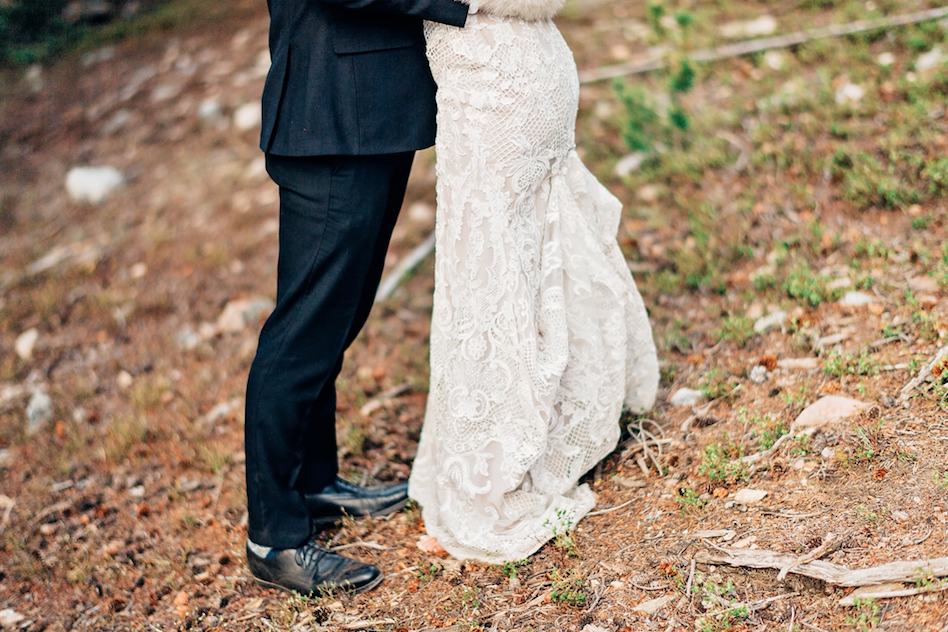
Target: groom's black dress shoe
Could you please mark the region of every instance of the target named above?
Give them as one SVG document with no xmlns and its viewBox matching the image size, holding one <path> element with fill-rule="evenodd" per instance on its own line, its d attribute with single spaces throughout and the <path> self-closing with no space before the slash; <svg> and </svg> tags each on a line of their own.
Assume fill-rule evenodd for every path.
<svg viewBox="0 0 948 632">
<path fill-rule="evenodd" d="M 383 580 L 383 574 L 375 566 L 357 561 L 332 552 L 311 540 L 297 549 L 271 550 L 269 554 L 262 557 L 256 554 L 248 545 L 246 551 L 249 567 L 257 583 L 266 587 L 298 592 L 305 595 L 326 590 L 346 590 L 358 593 L 374 588 Z"/>
<path fill-rule="evenodd" d="M 356 517 L 389 515 L 403 508 L 408 502 L 407 483 L 398 483 L 367 488 L 360 487 L 337 477 L 332 483 L 318 493 L 303 495 L 315 526 L 329 524 L 345 515 Z"/>
</svg>

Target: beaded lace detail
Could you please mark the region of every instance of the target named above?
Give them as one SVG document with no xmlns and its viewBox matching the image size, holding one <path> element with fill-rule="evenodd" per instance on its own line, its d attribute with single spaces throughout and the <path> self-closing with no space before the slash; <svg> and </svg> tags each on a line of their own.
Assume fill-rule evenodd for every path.
<svg viewBox="0 0 948 632">
<path fill-rule="evenodd" d="M 620 434 L 618 421 L 623 405 L 638 412 L 652 406 L 658 382 L 658 366 L 647 313 L 616 241 L 622 205 L 585 168 L 573 148 L 579 86 L 572 54 L 551 20 L 532 22 L 480 14 L 471 15 L 465 28 L 426 23 L 428 57 L 438 86 L 436 265 L 431 338 L 431 381 L 426 417 L 410 483 L 410 495 L 422 505 L 426 528 L 452 556 L 493 562 L 522 559 L 577 521 L 595 505 L 593 494 L 578 478 L 614 449 Z"/>
</svg>

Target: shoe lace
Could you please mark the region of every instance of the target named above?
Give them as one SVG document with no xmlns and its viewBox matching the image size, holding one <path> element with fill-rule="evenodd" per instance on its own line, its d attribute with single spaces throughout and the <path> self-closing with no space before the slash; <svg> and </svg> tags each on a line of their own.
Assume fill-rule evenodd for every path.
<svg viewBox="0 0 948 632">
<path fill-rule="evenodd" d="M 320 546 L 313 541 L 309 541 L 303 546 L 297 550 L 295 557 L 296 562 L 299 566 L 306 567 L 315 567 L 323 556 L 330 552 L 328 550 Z"/>
</svg>

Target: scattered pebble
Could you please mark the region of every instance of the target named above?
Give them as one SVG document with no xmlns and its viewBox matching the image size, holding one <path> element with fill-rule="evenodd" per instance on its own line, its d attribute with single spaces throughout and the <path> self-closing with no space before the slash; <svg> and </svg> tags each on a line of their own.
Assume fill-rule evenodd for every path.
<svg viewBox="0 0 948 632">
<path fill-rule="evenodd" d="M 198 109 L 198 117 L 203 120 L 214 121 L 221 119 L 222 115 L 220 104 L 215 99 L 208 99 L 201 102 Z"/>
<path fill-rule="evenodd" d="M 747 505 L 753 505 L 759 503 L 768 493 L 767 491 L 748 488 L 745 488 L 737 491 L 734 497 L 735 502 Z"/>
<path fill-rule="evenodd" d="M 759 365 L 752 367 L 749 375 L 749 379 L 756 384 L 762 384 L 767 381 L 770 375 L 766 367 Z"/>
<path fill-rule="evenodd" d="M 116 380 L 117 385 L 122 389 L 125 389 L 131 386 L 134 380 L 130 373 L 122 369 L 117 375 Z"/>
<path fill-rule="evenodd" d="M 26 430 L 28 435 L 35 435 L 47 423 L 53 418 L 53 410 L 52 401 L 48 394 L 41 390 L 37 390 L 31 396 L 26 409 L 26 417 L 27 425 Z"/>
<path fill-rule="evenodd" d="M 804 428 L 816 427 L 825 425 L 835 421 L 847 418 L 867 408 L 869 404 L 853 399 L 834 395 L 830 395 L 819 400 L 802 411 L 791 426 L 791 431 L 797 431 Z"/>
<path fill-rule="evenodd" d="M 847 83 L 838 89 L 835 96 L 836 103 L 841 105 L 848 104 L 855 104 L 860 102 L 863 98 L 865 94 L 865 89 L 858 85 L 850 83 Z"/>
<path fill-rule="evenodd" d="M 261 105 L 258 101 L 241 105 L 234 113 L 233 120 L 235 127 L 242 131 L 246 131 L 258 127 L 261 123 L 262 118 Z"/>
<path fill-rule="evenodd" d="M 939 289 L 938 281 L 934 278 L 929 276 L 916 276 L 908 280 L 909 287 L 916 293 L 937 293 Z"/>
<path fill-rule="evenodd" d="M 625 177 L 638 170 L 647 157 L 645 153 L 641 152 L 635 152 L 625 156 L 618 161 L 614 169 L 614 173 L 619 177 Z"/>
<path fill-rule="evenodd" d="M 8 449 L 0 449 L 0 468 L 9 467 L 13 462 L 13 456 L 12 452 Z"/>
<path fill-rule="evenodd" d="M 14 349 L 17 356 L 24 361 L 29 361 L 32 357 L 34 347 L 40 334 L 36 328 L 31 328 L 20 334 L 16 339 L 14 345 Z"/>
<path fill-rule="evenodd" d="M 151 98 L 152 103 L 160 103 L 171 100 L 178 96 L 182 91 L 182 86 L 179 84 L 160 84 L 152 90 L 150 100 Z"/>
<path fill-rule="evenodd" d="M 146 491 L 144 485 L 138 485 L 133 487 L 128 490 L 128 494 L 132 497 L 137 498 L 144 498 Z"/>
<path fill-rule="evenodd" d="M 81 62 L 82 66 L 87 67 L 113 59 L 115 55 L 115 47 L 106 47 L 101 49 L 84 54 L 81 58 Z"/>
<path fill-rule="evenodd" d="M 215 329 L 217 333 L 229 333 L 242 331 L 251 324 L 256 322 L 271 312 L 275 306 L 271 299 L 262 297 L 234 300 L 227 303 L 216 322 Z"/>
<path fill-rule="evenodd" d="M 788 358 L 779 360 L 777 364 L 778 367 L 789 370 L 810 370 L 817 369 L 821 366 L 818 358 Z"/>
<path fill-rule="evenodd" d="M 109 135 L 114 133 L 126 126 L 131 121 L 132 115 L 130 111 L 126 109 L 120 109 L 114 113 L 110 119 L 103 124 L 100 130 L 102 134 Z"/>
<path fill-rule="evenodd" d="M 702 399 L 703 395 L 702 391 L 685 388 L 680 388 L 669 398 L 669 403 L 676 406 L 692 406 Z"/>
<path fill-rule="evenodd" d="M 915 67 L 918 72 L 925 72 L 934 68 L 944 63 L 946 58 L 945 54 L 940 47 L 934 47 L 932 50 L 919 56 L 916 62 Z"/>
<path fill-rule="evenodd" d="M 96 204 L 105 201 L 113 190 L 124 183 L 124 176 L 116 169 L 110 166 L 103 167 L 77 167 L 70 170 L 67 175 L 66 182 L 67 193 L 73 202 L 82 203 L 91 203 Z"/>
<path fill-rule="evenodd" d="M 139 279 L 144 277 L 147 273 L 147 266 L 144 262 L 139 262 L 132 265 L 129 271 L 131 278 L 135 279 Z"/>
<path fill-rule="evenodd" d="M 784 68 L 785 64 L 785 56 L 781 52 L 772 50 L 765 53 L 764 60 L 765 65 L 775 71 L 778 71 Z"/>
<path fill-rule="evenodd" d="M 13 628 L 16 624 L 25 620 L 25 616 L 11 609 L 7 608 L 7 609 L 0 610 L 0 624 L 5 628 Z"/>
<path fill-rule="evenodd" d="M 877 59 L 877 63 L 881 66 L 886 67 L 892 66 L 895 61 L 895 57 L 893 53 L 889 52 L 884 52 L 879 55 Z"/>
<path fill-rule="evenodd" d="M 175 342 L 177 346 L 189 350 L 194 350 L 202 341 L 202 337 L 196 332 L 192 328 L 188 327 L 181 330 L 175 335 Z"/>
<path fill-rule="evenodd" d="M 656 613 L 660 610 L 671 604 L 675 599 L 672 595 L 668 595 L 658 598 L 649 600 L 635 606 L 633 606 L 632 610 L 646 615 L 651 615 Z"/>
<path fill-rule="evenodd" d="M 876 301 L 875 297 L 866 293 L 857 291 L 849 291 L 837 302 L 841 306 L 852 307 L 868 305 Z"/>
<path fill-rule="evenodd" d="M 24 78 L 31 92 L 38 93 L 44 88 L 45 83 L 42 66 L 38 64 L 34 64 L 29 67 L 26 72 Z"/>
</svg>

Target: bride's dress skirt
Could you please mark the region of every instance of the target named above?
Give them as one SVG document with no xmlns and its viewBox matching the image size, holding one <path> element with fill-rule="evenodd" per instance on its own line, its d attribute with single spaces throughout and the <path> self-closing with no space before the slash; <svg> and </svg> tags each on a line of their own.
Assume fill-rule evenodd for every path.
<svg viewBox="0 0 948 632">
<path fill-rule="evenodd" d="M 552 21 L 532 22 L 475 14 L 464 29 L 430 23 L 426 25 L 429 61 L 438 86 L 436 265 L 430 353 L 431 371 L 427 412 L 410 483 L 410 495 L 421 504 L 426 528 L 452 556 L 494 562 L 524 559 L 559 532 L 567 530 L 595 505 L 593 493 L 579 478 L 614 449 L 620 436 L 619 418 L 623 405 L 637 412 L 651 408 L 657 391 L 658 365 L 646 311 L 616 240 L 622 205 L 583 165 L 573 147 L 579 87 L 572 54 Z"/>
</svg>

